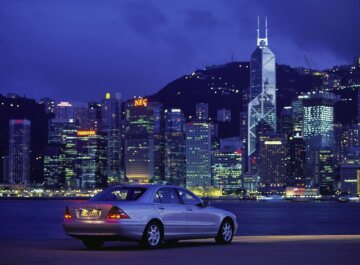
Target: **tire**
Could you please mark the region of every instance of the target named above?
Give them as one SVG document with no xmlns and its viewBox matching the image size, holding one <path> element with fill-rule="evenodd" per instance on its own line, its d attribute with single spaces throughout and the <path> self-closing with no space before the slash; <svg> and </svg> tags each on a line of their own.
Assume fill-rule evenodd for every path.
<svg viewBox="0 0 360 265">
<path fill-rule="evenodd" d="M 93 239 L 84 239 L 86 240 L 82 240 L 82 241 L 86 248 L 93 250 L 95 249 L 99 249 L 103 246 L 104 242 L 105 241 Z"/>
<path fill-rule="evenodd" d="M 218 234 L 215 239 L 216 243 L 221 244 L 230 244 L 233 238 L 234 234 L 234 228 L 233 223 L 228 219 L 226 219 L 221 223 Z"/>
<path fill-rule="evenodd" d="M 142 246 L 146 248 L 153 249 L 159 248 L 162 242 L 163 238 L 163 231 L 162 227 L 159 222 L 155 221 L 151 221 L 146 227 L 144 231 L 143 236 L 141 242 L 140 242 Z"/>
</svg>

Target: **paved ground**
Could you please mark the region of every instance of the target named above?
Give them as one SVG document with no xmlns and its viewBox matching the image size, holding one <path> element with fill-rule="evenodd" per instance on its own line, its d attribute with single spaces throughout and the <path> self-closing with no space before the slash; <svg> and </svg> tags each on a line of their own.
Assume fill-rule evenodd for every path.
<svg viewBox="0 0 360 265">
<path fill-rule="evenodd" d="M 90 251 L 85 249 L 80 241 L 71 239 L 63 240 L 21 241 L 5 241 L 0 239 L 0 265 L 15 265 L 19 264 L 34 265 L 47 264 L 45 265 L 60 264 L 68 265 L 75 264 L 84 264 L 88 265 L 97 264 L 118 264 L 130 265 L 167 264 L 171 265 L 210 264 L 245 264 L 304 265 L 314 264 L 333 265 L 339 264 L 356 265 L 360 264 L 360 235 L 352 236 L 264 236 L 236 237 L 231 245 L 224 246 L 216 245 L 213 240 L 203 240 L 183 241 L 173 246 L 165 246 L 158 250 L 144 250 L 135 244 L 113 242 L 106 244 L 102 250 L 96 251 Z"/>
</svg>

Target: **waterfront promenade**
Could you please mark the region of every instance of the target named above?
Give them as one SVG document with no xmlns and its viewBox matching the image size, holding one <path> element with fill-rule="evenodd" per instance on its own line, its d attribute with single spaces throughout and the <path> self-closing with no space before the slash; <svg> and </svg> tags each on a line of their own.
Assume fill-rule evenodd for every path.
<svg viewBox="0 0 360 265">
<path fill-rule="evenodd" d="M 89 265 L 98 264 L 153 265 L 169 264 L 173 265 L 226 264 L 252 264 L 297 265 L 324 264 L 335 265 L 339 264 L 358 265 L 360 258 L 360 235 L 341 235 L 331 236 L 324 235 L 320 236 L 237 236 L 231 245 L 216 245 L 212 239 L 202 240 L 182 241 L 173 246 L 164 245 L 160 250 L 144 250 L 134 243 L 126 243 L 112 242 L 105 244 L 103 249 L 95 251 L 86 250 L 80 241 L 72 239 L 22 241 L 18 240 L 0 240 L 0 265 L 30 265 L 47 264 L 51 265 L 64 264 L 68 265 L 83 264 Z"/>
</svg>

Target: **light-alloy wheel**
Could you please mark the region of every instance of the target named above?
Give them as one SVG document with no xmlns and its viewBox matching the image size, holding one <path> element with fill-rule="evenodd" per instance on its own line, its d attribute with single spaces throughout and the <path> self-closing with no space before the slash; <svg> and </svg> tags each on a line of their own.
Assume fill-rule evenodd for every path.
<svg viewBox="0 0 360 265">
<path fill-rule="evenodd" d="M 146 227 L 144 231 L 143 237 L 140 243 L 141 243 L 144 247 L 154 249 L 160 247 L 161 244 L 163 239 L 163 232 L 162 227 L 160 223 L 156 221 L 151 221 Z"/>
<path fill-rule="evenodd" d="M 233 236 L 234 231 L 232 223 L 228 220 L 224 220 L 221 225 L 217 236 L 215 239 L 217 243 L 222 244 L 228 244 L 232 242 Z"/>
<path fill-rule="evenodd" d="M 147 240 L 150 246 L 154 247 L 154 246 L 158 245 L 160 240 L 161 234 L 159 227 L 155 224 L 153 224 L 148 228 L 147 233 Z"/>
</svg>

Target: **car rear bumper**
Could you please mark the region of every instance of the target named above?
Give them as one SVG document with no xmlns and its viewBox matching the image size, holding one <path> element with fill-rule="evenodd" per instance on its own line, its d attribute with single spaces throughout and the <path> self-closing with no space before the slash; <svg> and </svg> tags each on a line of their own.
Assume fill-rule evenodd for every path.
<svg viewBox="0 0 360 265">
<path fill-rule="evenodd" d="M 146 225 L 139 224 L 123 223 L 121 222 L 111 223 L 104 221 L 68 221 L 63 223 L 63 227 L 65 231 L 68 235 L 76 238 L 81 239 L 92 237 L 103 238 L 115 240 L 141 240 L 145 226 Z"/>
</svg>

